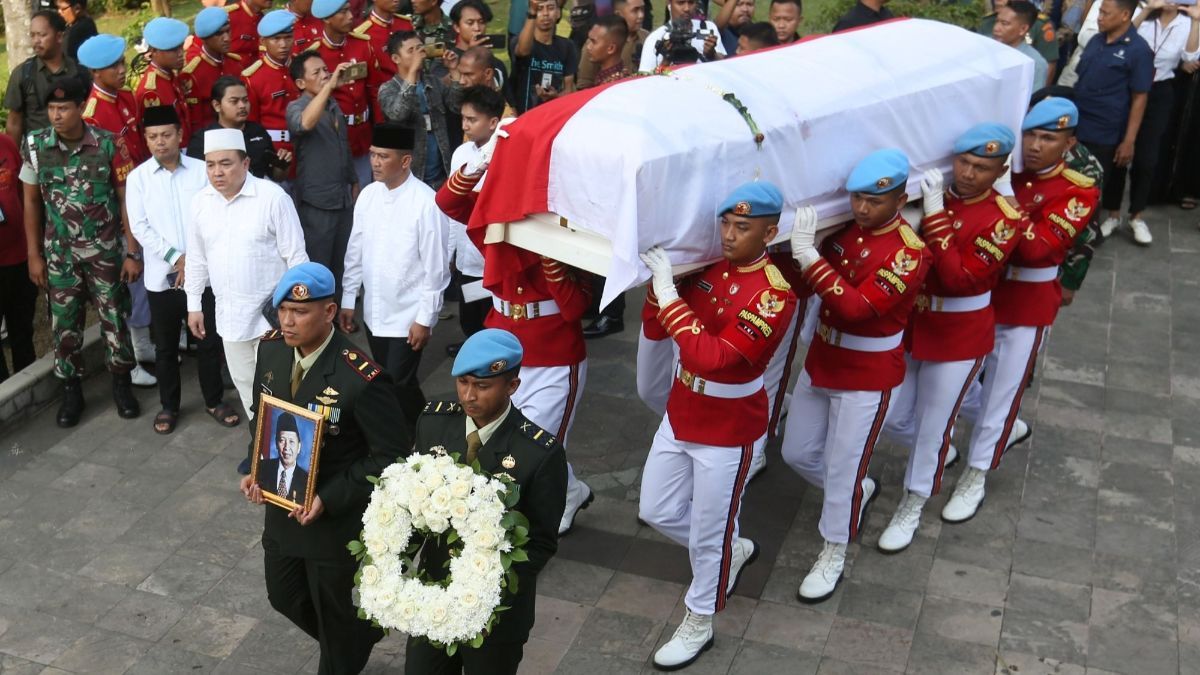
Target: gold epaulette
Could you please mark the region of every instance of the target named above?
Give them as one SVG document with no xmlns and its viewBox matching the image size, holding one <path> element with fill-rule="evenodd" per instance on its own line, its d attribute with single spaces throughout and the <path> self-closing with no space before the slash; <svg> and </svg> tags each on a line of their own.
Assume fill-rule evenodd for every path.
<svg viewBox="0 0 1200 675">
<path fill-rule="evenodd" d="M 237 10 L 240 6 L 240 2 L 236 2 L 231 4 L 226 5 L 222 8 L 228 13 L 231 13 Z"/>
<path fill-rule="evenodd" d="M 349 36 L 363 40 L 370 41 L 370 37 L 368 35 L 362 34 L 355 32 L 351 32 Z"/>
<path fill-rule="evenodd" d="M 225 58 L 231 59 L 235 61 L 241 61 L 243 57 L 239 54 L 231 52 L 225 54 Z"/>
<path fill-rule="evenodd" d="M 94 117 L 97 101 L 96 97 L 89 97 L 85 108 L 83 112 L 83 118 L 86 120 Z"/>
<path fill-rule="evenodd" d="M 157 71 L 149 69 L 146 74 L 145 84 L 145 88 L 149 90 L 156 89 Z"/>
<path fill-rule="evenodd" d="M 244 77 L 250 77 L 262 66 L 263 62 L 260 58 L 253 64 L 241 71 L 241 75 Z"/>
<path fill-rule="evenodd" d="M 923 249 L 926 244 L 908 224 L 902 223 L 899 228 L 900 234 L 905 245 L 910 248 L 918 250 Z"/>
<path fill-rule="evenodd" d="M 1095 180 L 1079 172 L 1072 169 L 1065 169 L 1061 175 L 1074 184 L 1080 187 L 1087 188 L 1093 187 L 1095 183 Z"/>
<path fill-rule="evenodd" d="M 1001 195 L 996 195 L 995 200 L 998 207 L 1006 218 L 1013 220 L 1019 220 L 1021 217 L 1021 213 L 1011 205 L 1005 197 Z"/>
<path fill-rule="evenodd" d="M 353 29 L 352 33 L 361 33 L 365 34 L 372 24 L 371 20 L 367 19 L 354 29 Z"/>
<path fill-rule="evenodd" d="M 447 401 L 428 401 L 421 414 L 437 415 L 456 414 L 462 412 L 461 405 L 455 402 Z"/>
<path fill-rule="evenodd" d="M 774 290 L 785 291 L 790 290 L 791 286 L 786 280 L 778 268 L 773 264 L 768 263 L 764 268 L 768 281 Z"/>
<path fill-rule="evenodd" d="M 196 56 L 190 61 L 185 65 L 181 72 L 187 74 L 193 73 L 198 66 L 201 61 L 201 56 Z"/>
<path fill-rule="evenodd" d="M 370 382 L 382 372 L 381 367 L 362 353 L 354 349 L 343 349 L 343 356 L 347 364 L 364 379 Z"/>
<path fill-rule="evenodd" d="M 259 340 L 266 341 L 270 341 L 279 340 L 283 339 L 283 335 L 281 331 L 276 329 L 271 329 L 266 332 Z"/>
<path fill-rule="evenodd" d="M 316 51 L 319 47 L 321 43 L 321 40 L 316 40 L 302 51 L 306 52 L 311 51 Z"/>
</svg>

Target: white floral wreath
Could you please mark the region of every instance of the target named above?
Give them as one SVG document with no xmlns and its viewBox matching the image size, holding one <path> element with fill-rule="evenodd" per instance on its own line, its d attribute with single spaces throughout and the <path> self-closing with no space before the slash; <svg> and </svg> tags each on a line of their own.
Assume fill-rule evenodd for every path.
<svg viewBox="0 0 1200 675">
<path fill-rule="evenodd" d="M 356 582 L 360 617 L 372 620 L 376 625 L 427 639 L 453 654 L 461 643 L 478 647 L 505 607 L 501 607 L 501 591 L 516 592 L 517 578 L 510 564 L 527 560 L 528 520 L 510 507 L 517 503 L 519 487 L 508 478 L 494 478 L 480 471 L 477 462 L 467 467 L 438 445 L 426 454 L 415 454 L 386 468 L 378 479 L 364 515 L 361 541 L 350 542 L 349 549 L 361 563 Z M 427 538 L 442 538 L 451 546 L 449 576 L 437 583 L 417 568 L 413 559 Z"/>
</svg>

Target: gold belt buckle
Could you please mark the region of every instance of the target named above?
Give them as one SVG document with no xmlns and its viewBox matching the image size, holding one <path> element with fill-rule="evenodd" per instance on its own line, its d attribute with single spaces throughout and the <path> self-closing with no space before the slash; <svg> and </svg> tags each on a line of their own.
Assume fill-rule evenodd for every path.
<svg viewBox="0 0 1200 675">
<path fill-rule="evenodd" d="M 684 385 L 691 390 L 697 393 L 704 393 L 705 380 L 682 368 L 681 367 L 679 378 Z"/>
<path fill-rule="evenodd" d="M 834 335 L 834 329 L 822 323 L 818 327 L 817 332 L 826 343 L 837 346 L 840 341 L 840 335 Z"/>
<path fill-rule="evenodd" d="M 917 295 L 916 303 L 916 307 L 918 311 L 925 311 L 930 308 L 931 302 L 930 296 L 923 294 Z"/>
<path fill-rule="evenodd" d="M 517 304 L 510 304 L 511 318 L 515 320 L 520 320 L 526 317 L 526 308 L 524 304 L 519 303 Z"/>
</svg>

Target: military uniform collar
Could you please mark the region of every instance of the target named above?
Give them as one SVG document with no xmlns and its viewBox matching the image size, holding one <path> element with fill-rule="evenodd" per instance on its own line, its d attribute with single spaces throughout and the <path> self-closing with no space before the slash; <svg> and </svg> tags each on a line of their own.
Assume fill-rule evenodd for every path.
<svg viewBox="0 0 1200 675">
<path fill-rule="evenodd" d="M 201 58 L 211 65 L 215 66 L 219 66 L 224 63 L 224 58 L 211 54 L 205 45 L 201 45 L 200 54 Z"/>
<path fill-rule="evenodd" d="M 47 62 L 40 57 L 36 57 L 39 70 L 43 70 L 52 75 L 60 75 L 69 71 L 72 63 L 71 59 L 64 53 L 62 56 L 62 65 L 59 71 L 53 71 Z"/>
<path fill-rule="evenodd" d="M 320 346 L 315 350 L 306 356 L 302 356 L 298 348 L 293 348 L 294 357 L 293 361 L 295 365 L 299 365 L 306 373 L 310 370 L 326 349 L 332 340 L 335 330 L 331 324 L 329 334 Z"/>
<path fill-rule="evenodd" d="M 373 8 L 368 18 L 374 24 L 384 28 L 390 28 L 394 22 L 394 18 L 386 21 L 376 13 Z"/>
<path fill-rule="evenodd" d="M 333 49 L 339 49 L 345 46 L 347 38 L 343 37 L 342 41 L 336 43 L 331 40 L 328 35 L 327 30 L 323 30 L 321 38 L 321 42 L 327 47 Z"/>
<path fill-rule="evenodd" d="M 465 424 L 465 433 L 464 437 L 474 431 L 478 432 L 482 444 L 486 445 L 510 414 L 513 408 L 510 401 L 506 408 L 502 414 L 494 420 L 483 427 L 477 427 L 473 419 L 464 414 Z"/>
<path fill-rule="evenodd" d="M 84 131 L 77 150 L 85 146 L 99 146 L 98 140 L 89 124 L 83 123 Z M 71 152 L 65 141 L 62 141 L 56 131 L 51 127 L 47 127 L 49 130 L 49 136 L 48 140 L 54 145 L 58 147 L 65 152 Z"/>
<path fill-rule="evenodd" d="M 150 61 L 149 67 L 153 69 L 160 75 L 165 78 L 169 80 L 173 79 L 173 72 L 162 67 Z"/>
<path fill-rule="evenodd" d="M 1066 167 L 1065 162 L 1060 160 L 1055 166 L 1043 172 L 1036 173 L 1038 180 L 1047 180 L 1057 176 L 1063 172 Z"/>
<path fill-rule="evenodd" d="M 869 234 L 876 236 L 880 236 L 891 232 L 897 229 L 903 221 L 899 211 L 887 224 L 869 231 Z"/>
<path fill-rule="evenodd" d="M 969 198 L 963 198 L 955 192 L 953 187 L 950 187 L 949 190 L 953 196 L 961 201 L 965 205 L 972 205 L 983 201 L 991 197 L 993 191 L 990 187 L 979 194 Z"/>
<path fill-rule="evenodd" d="M 117 94 L 109 92 L 100 86 L 99 84 L 93 83 L 93 90 L 97 98 L 105 102 L 114 103 L 117 99 Z"/>
<path fill-rule="evenodd" d="M 278 63 L 271 57 L 267 54 L 264 53 L 262 59 L 265 64 L 269 67 L 276 70 L 282 70 L 286 65 Z"/>
<path fill-rule="evenodd" d="M 735 268 L 736 273 L 751 273 L 762 269 L 770 262 L 765 251 L 764 253 L 753 262 L 747 265 L 735 266 L 731 264 L 729 265 Z"/>
</svg>

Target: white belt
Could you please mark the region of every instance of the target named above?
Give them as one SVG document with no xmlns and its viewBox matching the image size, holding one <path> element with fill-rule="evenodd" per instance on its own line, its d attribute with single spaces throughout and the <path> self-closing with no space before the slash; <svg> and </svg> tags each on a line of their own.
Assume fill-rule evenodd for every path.
<svg viewBox="0 0 1200 675">
<path fill-rule="evenodd" d="M 716 382 L 699 377 L 683 368 L 677 362 L 675 370 L 675 376 L 685 387 L 694 392 L 708 396 L 726 399 L 739 399 L 753 395 L 764 388 L 764 381 L 761 375 L 748 382 L 734 384 Z"/>
<path fill-rule="evenodd" d="M 919 296 L 918 301 L 918 306 L 927 309 L 932 312 L 970 312 L 984 309 L 989 306 L 991 298 L 991 292 L 989 291 L 978 295 L 959 297 L 927 296 Z"/>
<path fill-rule="evenodd" d="M 493 307 L 499 313 L 514 320 L 531 319 L 558 314 L 560 311 L 558 306 L 554 300 L 547 300 L 524 303 L 512 303 L 493 296 Z"/>
<path fill-rule="evenodd" d="M 353 126 L 364 123 L 368 120 L 369 114 L 369 109 L 359 114 L 344 115 L 349 126 Z"/>
<path fill-rule="evenodd" d="M 273 142 L 288 142 L 290 138 L 289 132 L 285 129 L 279 130 L 269 129 L 267 131 Z"/>
<path fill-rule="evenodd" d="M 901 346 L 903 336 L 902 332 L 883 337 L 867 337 L 848 334 L 831 328 L 822 322 L 818 327 L 816 332 L 827 344 L 855 351 L 870 352 L 886 352 Z"/>
<path fill-rule="evenodd" d="M 1038 283 L 1055 281 L 1058 277 L 1059 268 L 1057 266 L 1053 267 L 1028 267 L 1008 266 L 1006 274 L 1006 278 L 1010 280 L 1033 283 Z"/>
</svg>

